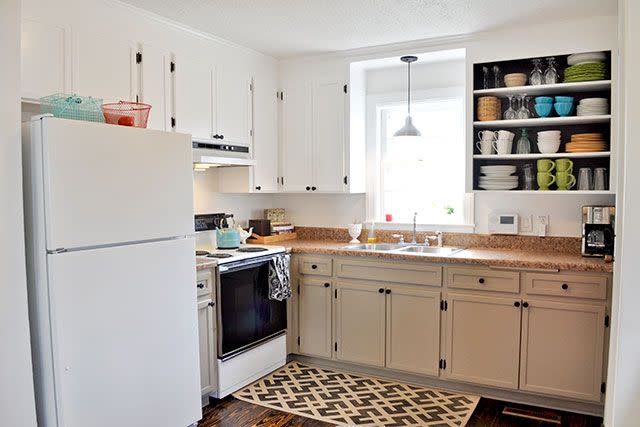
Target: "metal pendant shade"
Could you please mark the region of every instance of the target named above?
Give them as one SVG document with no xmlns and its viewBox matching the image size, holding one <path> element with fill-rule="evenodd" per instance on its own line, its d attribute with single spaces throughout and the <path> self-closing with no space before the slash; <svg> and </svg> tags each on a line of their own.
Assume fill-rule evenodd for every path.
<svg viewBox="0 0 640 427">
<path fill-rule="evenodd" d="M 417 57 L 413 56 L 404 56 L 400 58 L 403 62 L 407 63 L 408 68 L 407 89 L 407 116 L 405 120 L 405 125 L 394 133 L 394 137 L 421 137 L 421 132 L 412 124 L 411 112 L 410 108 L 411 104 L 410 92 L 411 88 L 410 86 L 411 82 L 411 74 L 410 69 L 411 63 L 417 61 Z"/>
</svg>

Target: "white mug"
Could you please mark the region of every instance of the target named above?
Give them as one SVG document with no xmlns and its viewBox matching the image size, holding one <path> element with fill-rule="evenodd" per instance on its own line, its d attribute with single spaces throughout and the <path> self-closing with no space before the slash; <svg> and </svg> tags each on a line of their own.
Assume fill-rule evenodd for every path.
<svg viewBox="0 0 640 427">
<path fill-rule="evenodd" d="M 496 142 L 493 140 L 481 140 L 476 143 L 476 146 L 482 155 L 489 155 L 494 154 L 494 145 L 492 145 Z"/>
<path fill-rule="evenodd" d="M 493 141 L 497 139 L 497 133 L 493 131 L 487 130 L 483 130 L 485 131 L 479 131 L 478 134 L 479 139 L 483 141 Z"/>
<path fill-rule="evenodd" d="M 506 130 L 500 130 L 498 131 L 497 132 L 497 139 L 499 140 L 501 139 L 506 140 L 513 141 L 515 134 Z"/>
<path fill-rule="evenodd" d="M 511 154 L 513 142 L 511 140 L 507 139 L 497 139 L 499 140 L 493 142 L 493 147 L 499 156 L 500 155 L 506 155 Z"/>
</svg>

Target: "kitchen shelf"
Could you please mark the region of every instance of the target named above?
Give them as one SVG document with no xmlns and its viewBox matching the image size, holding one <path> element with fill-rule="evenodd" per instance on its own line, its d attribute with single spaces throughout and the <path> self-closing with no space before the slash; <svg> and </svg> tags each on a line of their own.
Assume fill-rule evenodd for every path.
<svg viewBox="0 0 640 427">
<path fill-rule="evenodd" d="M 479 189 L 477 190 L 473 190 L 474 193 L 508 194 L 520 194 L 557 195 L 615 195 L 615 192 L 609 190 L 599 191 L 563 190 L 549 190 L 545 191 L 533 190 L 485 190 Z"/>
<path fill-rule="evenodd" d="M 530 95 L 557 95 L 567 93 L 589 92 L 607 90 L 611 89 L 611 80 L 598 80 L 596 81 L 549 84 L 533 86 L 531 85 L 527 86 L 505 87 L 489 89 L 482 89 L 473 91 L 474 95 L 483 96 L 503 96 L 523 94 Z"/>
<path fill-rule="evenodd" d="M 472 124 L 477 128 L 509 128 L 522 127 L 545 126 L 575 125 L 582 124 L 608 123 L 611 119 L 611 114 L 606 115 L 576 116 L 559 117 L 537 118 L 510 120 L 475 121 Z"/>
<path fill-rule="evenodd" d="M 554 158 L 563 158 L 567 157 L 576 158 L 591 158 L 610 157 L 611 153 L 610 151 L 602 151 L 604 152 L 570 153 L 563 152 L 561 153 L 550 153 L 544 154 L 540 153 L 522 154 L 498 155 L 473 155 L 473 159 L 492 160 L 504 160 L 531 159 Z"/>
</svg>

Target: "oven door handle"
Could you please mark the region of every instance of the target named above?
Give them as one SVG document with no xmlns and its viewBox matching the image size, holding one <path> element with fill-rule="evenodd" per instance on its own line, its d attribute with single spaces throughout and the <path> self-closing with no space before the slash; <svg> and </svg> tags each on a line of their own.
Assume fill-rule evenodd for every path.
<svg viewBox="0 0 640 427">
<path fill-rule="evenodd" d="M 253 268 L 254 266 L 267 263 L 276 257 L 270 256 L 271 257 L 266 257 L 258 259 L 251 261 L 237 261 L 238 264 L 228 266 L 224 265 L 219 265 L 218 270 L 221 274 L 225 273 Z"/>
</svg>

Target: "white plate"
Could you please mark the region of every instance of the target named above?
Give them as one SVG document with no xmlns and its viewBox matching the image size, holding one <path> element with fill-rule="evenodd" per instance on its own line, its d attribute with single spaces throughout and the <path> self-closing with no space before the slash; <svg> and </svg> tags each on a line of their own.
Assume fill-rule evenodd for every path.
<svg viewBox="0 0 640 427">
<path fill-rule="evenodd" d="M 495 173 L 481 172 L 483 177 L 502 178 L 504 178 L 512 176 L 511 173 Z"/>
<path fill-rule="evenodd" d="M 514 189 L 518 187 L 518 183 L 511 185 L 499 185 L 479 184 L 479 187 L 486 190 L 510 190 Z"/>
<path fill-rule="evenodd" d="M 585 63 L 603 62 L 606 60 L 606 56 L 604 52 L 584 52 L 586 53 L 581 53 L 569 55 L 567 59 L 568 66 Z"/>
<path fill-rule="evenodd" d="M 594 97 L 592 98 L 585 98 L 579 101 L 579 104 L 608 104 L 608 102 L 609 102 L 607 98 L 602 98 Z"/>
<path fill-rule="evenodd" d="M 492 165 L 490 166 L 481 166 L 480 170 L 483 172 L 485 171 L 490 172 L 503 172 L 510 171 L 515 172 L 517 166 L 513 165 Z"/>
</svg>

